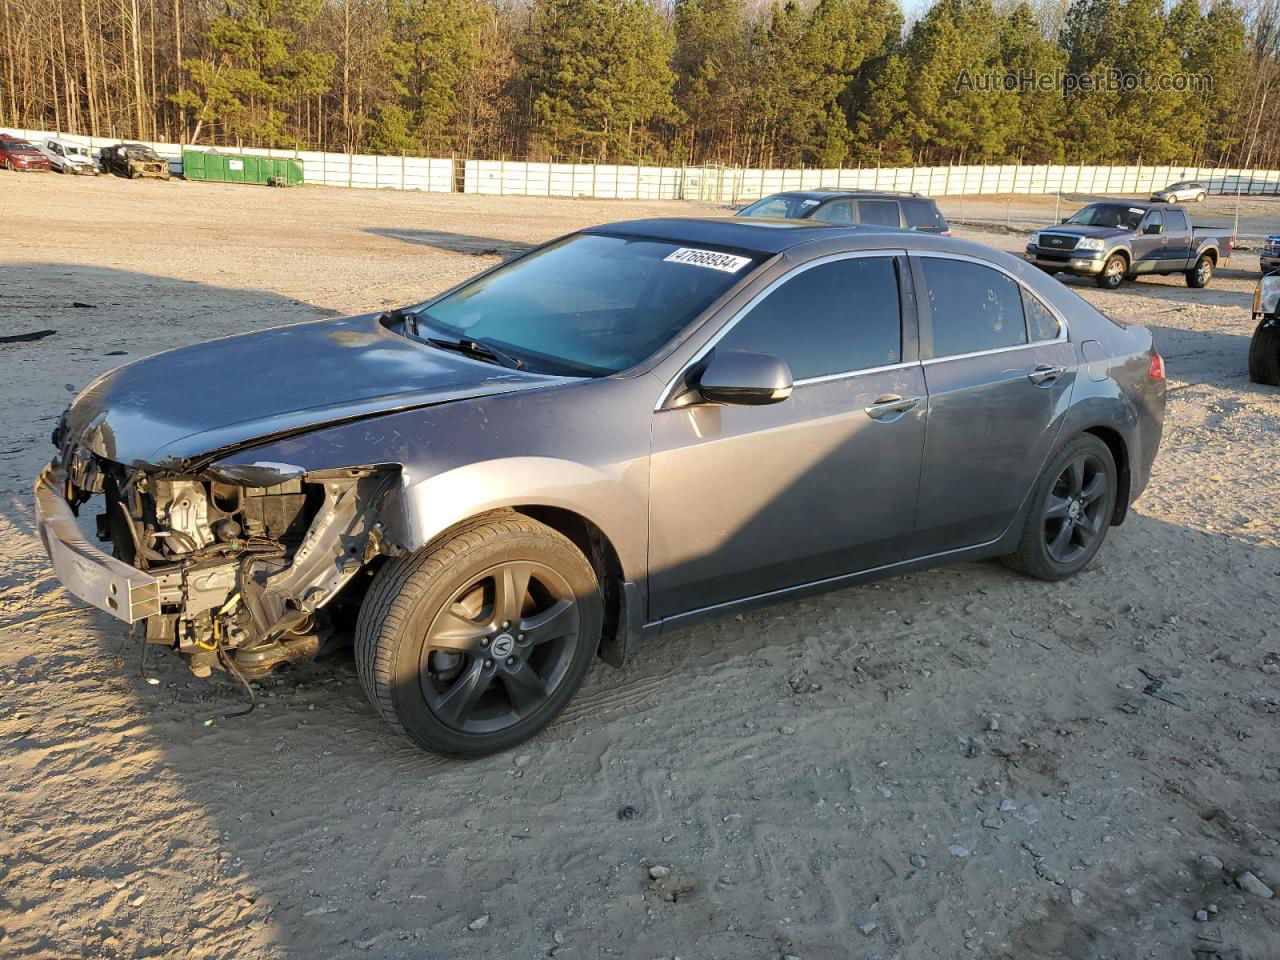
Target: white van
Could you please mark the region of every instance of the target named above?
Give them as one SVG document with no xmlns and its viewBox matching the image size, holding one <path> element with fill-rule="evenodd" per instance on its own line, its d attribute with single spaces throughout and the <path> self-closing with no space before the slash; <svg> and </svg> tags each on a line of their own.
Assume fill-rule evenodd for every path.
<svg viewBox="0 0 1280 960">
<path fill-rule="evenodd" d="M 38 150 L 49 159 L 52 170 L 60 173 L 96 175 L 99 169 L 91 156 L 88 148 L 81 144 L 58 138 L 47 138 L 40 145 Z"/>
</svg>

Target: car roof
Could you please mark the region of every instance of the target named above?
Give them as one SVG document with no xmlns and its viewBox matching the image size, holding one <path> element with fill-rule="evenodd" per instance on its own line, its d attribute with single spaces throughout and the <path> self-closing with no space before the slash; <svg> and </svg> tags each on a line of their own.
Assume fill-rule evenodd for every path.
<svg viewBox="0 0 1280 960">
<path fill-rule="evenodd" d="M 871 199 L 920 199 L 929 200 L 933 199 L 916 192 L 880 190 L 849 190 L 830 188 L 818 188 L 820 189 L 781 191 L 766 196 L 769 197 L 789 197 L 822 200 L 841 197 Z"/>
<path fill-rule="evenodd" d="M 1092 201 L 1084 206 L 1090 206 L 1100 204 L 1106 204 L 1129 207 L 1143 210 L 1176 208 L 1177 205 L 1150 201 L 1132 200 L 1124 198 L 1115 198 L 1095 201 Z"/>
<path fill-rule="evenodd" d="M 894 234 L 904 237 L 914 235 L 912 231 L 899 228 L 868 225 L 840 225 L 810 220 L 747 217 L 677 218 L 672 217 L 621 221 L 586 228 L 583 233 L 641 237 L 685 244 L 707 244 L 773 254 L 778 253 L 817 239 L 832 239 L 843 234 L 851 238 Z"/>
</svg>

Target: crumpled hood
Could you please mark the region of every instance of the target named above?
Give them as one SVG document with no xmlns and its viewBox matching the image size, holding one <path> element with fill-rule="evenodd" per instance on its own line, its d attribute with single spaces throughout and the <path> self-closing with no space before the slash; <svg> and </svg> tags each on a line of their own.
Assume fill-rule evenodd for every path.
<svg viewBox="0 0 1280 960">
<path fill-rule="evenodd" d="M 425 345 L 384 328 L 375 315 L 283 326 L 225 338 L 157 354 L 106 373 L 77 396 L 64 415 L 62 441 L 75 440 L 101 457 L 130 466 L 184 470 L 195 460 L 271 438 L 382 413 L 565 382 L 565 378 L 511 370 Z"/>
</svg>

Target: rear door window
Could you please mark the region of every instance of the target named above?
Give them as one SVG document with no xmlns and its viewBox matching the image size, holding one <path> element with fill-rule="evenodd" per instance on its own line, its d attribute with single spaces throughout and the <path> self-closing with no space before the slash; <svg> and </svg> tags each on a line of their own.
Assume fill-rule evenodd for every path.
<svg viewBox="0 0 1280 960">
<path fill-rule="evenodd" d="M 1027 343 L 1027 328 L 1019 285 L 998 270 L 968 261 L 926 256 L 920 257 L 932 323 L 933 357 L 945 357 L 1015 346 Z"/>
<path fill-rule="evenodd" d="M 940 232 L 948 229 L 947 223 L 933 202 L 921 199 L 903 199 L 901 203 L 902 212 L 907 226 L 918 229 Z"/>
<path fill-rule="evenodd" d="M 897 200 L 859 200 L 858 205 L 858 222 L 864 224 L 897 227 L 901 225 Z"/>
<path fill-rule="evenodd" d="M 846 199 L 831 201 L 823 204 L 808 218 L 835 224 L 854 224 L 852 201 Z"/>
<path fill-rule="evenodd" d="M 842 259 L 803 269 L 786 279 L 746 313 L 719 342 L 721 348 L 776 355 L 787 362 L 796 381 L 894 364 L 902 360 L 901 312 L 896 265 L 890 255 Z"/>
<path fill-rule="evenodd" d="M 1185 212 L 1180 210 L 1168 210 L 1164 215 L 1168 231 L 1179 231 L 1184 232 L 1188 230 L 1187 218 Z"/>
</svg>

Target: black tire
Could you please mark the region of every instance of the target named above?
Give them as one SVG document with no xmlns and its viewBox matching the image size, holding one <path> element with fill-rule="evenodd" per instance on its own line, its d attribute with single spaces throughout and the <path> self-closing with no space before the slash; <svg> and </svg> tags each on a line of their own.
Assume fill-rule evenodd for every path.
<svg viewBox="0 0 1280 960">
<path fill-rule="evenodd" d="M 1203 202 L 1206 198 L 1205 192 L 1201 192 L 1197 194 L 1195 199 L 1197 203 Z"/>
<path fill-rule="evenodd" d="M 1095 282 L 1100 288 L 1113 290 L 1119 287 L 1123 281 L 1128 268 L 1128 263 L 1124 255 L 1119 253 L 1114 253 L 1106 259 L 1101 270 L 1095 277 Z"/>
<path fill-rule="evenodd" d="M 1213 276 L 1214 266 L 1212 258 L 1207 255 L 1202 255 L 1197 260 L 1193 268 L 1185 272 L 1185 278 L 1188 287 L 1198 289 L 1206 287 L 1210 282 Z"/>
<path fill-rule="evenodd" d="M 359 613 L 355 634 L 355 664 L 369 701 L 390 725 L 420 747 L 445 757 L 471 758 L 506 750 L 538 733 L 556 717 L 578 689 L 597 652 L 603 625 L 603 600 L 593 567 L 572 542 L 547 526 L 511 511 L 480 517 L 416 553 L 387 563 L 376 573 Z M 525 588 L 513 587 L 527 568 Z"/>
<path fill-rule="evenodd" d="M 1011 568 L 1040 579 L 1054 581 L 1073 576 L 1089 564 L 1104 542 L 1114 511 L 1117 492 L 1117 472 L 1110 450 L 1102 440 L 1091 434 L 1079 434 L 1067 443 L 1050 459 L 1033 489 L 1030 506 L 1017 548 L 1013 553 L 1000 558 Z"/>
<path fill-rule="evenodd" d="M 1280 319 L 1268 318 L 1261 321 L 1255 330 L 1250 342 L 1248 357 L 1248 370 L 1250 380 L 1255 383 L 1280 387 Z"/>
</svg>

